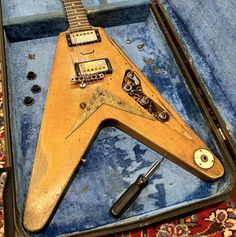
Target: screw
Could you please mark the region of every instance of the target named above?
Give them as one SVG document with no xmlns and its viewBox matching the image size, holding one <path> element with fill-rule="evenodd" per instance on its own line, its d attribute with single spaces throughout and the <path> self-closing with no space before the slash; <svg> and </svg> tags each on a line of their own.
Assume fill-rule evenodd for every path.
<svg viewBox="0 0 236 237">
<path fill-rule="evenodd" d="M 85 109 L 87 105 L 85 102 L 81 102 L 83 103 L 80 103 L 80 107 L 81 109 Z"/>
<path fill-rule="evenodd" d="M 85 165 L 86 161 L 85 157 L 84 159 L 83 157 L 80 161 L 80 162 L 81 165 Z"/>
<path fill-rule="evenodd" d="M 149 65 L 153 64 L 154 60 L 153 59 L 149 57 L 150 58 L 145 58 L 144 61 L 147 65 Z"/>
<path fill-rule="evenodd" d="M 158 68 L 156 68 L 155 71 L 156 74 L 160 74 L 161 70 Z"/>
<path fill-rule="evenodd" d="M 137 47 L 139 51 L 143 51 L 144 47 L 144 46 L 143 42 L 142 44 L 137 45 Z"/>
<path fill-rule="evenodd" d="M 208 157 L 206 155 L 202 155 L 201 158 L 201 159 L 203 162 L 207 162 L 208 161 Z"/>
<path fill-rule="evenodd" d="M 162 75 L 165 76 L 169 75 L 168 74 L 168 72 L 166 71 L 162 71 Z"/>
<path fill-rule="evenodd" d="M 126 40 L 126 44 L 131 44 L 132 42 L 132 40 L 128 38 Z"/>
<path fill-rule="evenodd" d="M 35 54 L 31 53 L 30 54 L 29 52 L 28 57 L 30 60 L 35 60 Z"/>
<path fill-rule="evenodd" d="M 80 84 L 80 88 L 84 89 L 85 87 L 86 89 L 87 83 L 83 81 L 82 81 Z"/>
</svg>

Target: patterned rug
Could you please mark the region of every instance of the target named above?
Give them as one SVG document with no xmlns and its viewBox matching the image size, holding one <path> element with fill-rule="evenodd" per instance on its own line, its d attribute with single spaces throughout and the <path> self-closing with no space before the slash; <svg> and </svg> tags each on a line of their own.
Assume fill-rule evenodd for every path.
<svg viewBox="0 0 236 237">
<path fill-rule="evenodd" d="M 135 230 L 128 232 L 117 234 L 109 237 L 177 237 L 193 236 L 196 237 L 200 236 L 213 237 L 227 237 L 236 236 L 236 191 L 231 198 L 217 205 L 212 206 L 206 209 L 198 211 L 197 213 L 177 219 L 171 220 L 161 224 L 157 224 L 141 229 Z M 6 165 L 6 161 L 5 140 L 4 131 L 3 108 L 3 99 L 1 77 L 1 70 L 0 73 L 0 237 L 4 237 L 4 221 L 3 198 L 4 186 L 6 179 L 7 175 L 5 171 Z"/>
<path fill-rule="evenodd" d="M 156 224 L 145 229 L 135 231 L 125 234 L 116 235 L 116 237 L 126 236 L 135 237 L 183 237 L 190 236 L 197 237 L 201 236 L 210 237 L 227 237 L 236 236 L 236 194 L 235 192 L 231 198 L 217 205 L 212 206 L 198 212 L 190 216 L 186 216 L 181 218 L 169 221 L 162 224 Z"/>
</svg>

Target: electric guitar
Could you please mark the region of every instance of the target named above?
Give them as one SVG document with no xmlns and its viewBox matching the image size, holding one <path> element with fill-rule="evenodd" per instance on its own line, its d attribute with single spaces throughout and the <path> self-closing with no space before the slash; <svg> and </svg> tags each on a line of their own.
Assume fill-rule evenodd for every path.
<svg viewBox="0 0 236 237">
<path fill-rule="evenodd" d="M 155 88 L 106 33 L 103 29 L 91 26 L 84 10 L 81 0 L 63 0 L 70 27 L 66 32 L 60 33 L 58 40 L 42 122 L 35 157 L 24 213 L 24 227 L 31 232 L 40 231 L 48 222 L 74 174 L 84 155 L 100 127 L 108 122 L 142 142 L 151 148 L 200 178 L 207 180 L 214 180 L 220 178 L 224 172 L 222 164 L 200 139 L 161 96 Z"/>
</svg>

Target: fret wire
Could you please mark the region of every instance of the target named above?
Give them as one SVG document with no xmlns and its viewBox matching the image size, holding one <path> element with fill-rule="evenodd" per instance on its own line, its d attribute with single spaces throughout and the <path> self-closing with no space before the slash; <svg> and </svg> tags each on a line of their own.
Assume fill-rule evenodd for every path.
<svg viewBox="0 0 236 237">
<path fill-rule="evenodd" d="M 85 20 L 83 21 L 77 22 L 79 21 L 72 21 L 72 20 L 68 22 L 71 24 L 80 24 L 85 23 L 89 24 L 89 22 Z"/>
<path fill-rule="evenodd" d="M 76 13 L 74 12 L 80 12 L 85 14 L 86 16 L 86 12 L 84 10 L 72 9 L 67 9 L 66 13 L 67 12 L 70 12 L 68 13 L 72 12 Z"/>
<path fill-rule="evenodd" d="M 79 19 L 81 20 L 75 19 L 68 19 L 68 21 L 75 22 L 86 22 L 84 21 L 88 22 L 88 20 L 86 19 Z"/>
<path fill-rule="evenodd" d="M 84 18 L 85 19 L 80 18 L 80 20 L 76 19 L 70 19 L 72 18 L 68 19 L 68 21 L 75 22 L 80 22 L 87 21 L 88 23 L 88 20 Z"/>
<path fill-rule="evenodd" d="M 82 25 L 86 26 L 84 25 L 89 26 L 89 23 L 74 23 L 73 25 L 73 23 L 69 26 L 75 26 L 73 27 L 80 26 L 84 26 Z"/>
<path fill-rule="evenodd" d="M 88 21 L 84 21 L 82 22 L 70 22 L 72 26 L 73 25 L 78 25 L 85 24 L 89 24 L 89 22 Z"/>
<path fill-rule="evenodd" d="M 79 21 L 77 20 L 79 19 L 68 19 L 69 22 L 85 22 L 84 21 L 88 22 L 87 19 L 81 19 L 81 17 Z"/>
<path fill-rule="evenodd" d="M 72 26 L 70 27 L 74 26 L 72 27 L 81 26 L 89 26 L 89 24 L 87 23 L 82 23 L 84 24 L 80 23 L 75 23 L 70 25 Z"/>
<path fill-rule="evenodd" d="M 71 9 L 76 9 L 74 10 L 79 9 L 81 9 L 79 10 L 83 9 L 81 5 L 81 7 L 77 6 L 68 6 L 64 8 Z"/>
<path fill-rule="evenodd" d="M 64 4 L 68 5 L 69 4 L 76 4 L 83 5 L 81 1 L 79 0 L 75 1 L 77 2 L 74 1 L 72 2 L 64 0 Z"/>
<path fill-rule="evenodd" d="M 79 21 L 77 22 L 84 21 L 88 21 L 88 19 L 86 18 L 68 18 L 68 21 Z"/>
<path fill-rule="evenodd" d="M 85 10 L 81 8 L 81 9 L 76 8 L 78 9 L 72 9 L 71 7 L 67 7 L 66 10 L 69 11 L 80 11 L 85 12 Z"/>
<path fill-rule="evenodd" d="M 74 15 L 68 16 L 70 18 L 75 19 L 73 18 L 79 19 L 84 18 L 88 19 L 83 15 L 79 15 L 79 14 L 75 16 Z"/>
<path fill-rule="evenodd" d="M 70 4 L 72 3 L 68 4 L 66 3 L 64 4 L 67 8 L 67 6 L 82 6 L 80 7 L 84 6 L 82 4 L 74 3 Z"/>
</svg>

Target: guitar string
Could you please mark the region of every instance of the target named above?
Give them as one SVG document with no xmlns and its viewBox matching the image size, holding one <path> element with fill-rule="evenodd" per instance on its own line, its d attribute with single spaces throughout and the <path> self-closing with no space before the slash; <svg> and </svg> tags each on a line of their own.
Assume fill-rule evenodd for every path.
<svg viewBox="0 0 236 237">
<path fill-rule="evenodd" d="M 82 44 L 81 46 L 83 46 L 83 45 L 82 36 L 81 38 L 77 37 L 79 38 L 79 42 L 78 43 L 79 45 L 74 47 L 73 46 L 70 48 L 74 48 L 75 55 L 77 55 L 77 60 L 74 60 L 74 54 L 72 55 L 73 50 L 69 49 L 69 52 L 73 67 L 74 71 L 75 69 L 74 64 L 75 66 L 76 61 L 78 61 L 80 57 L 80 54 L 79 49 L 82 47 L 80 47 L 81 42 Z M 68 9 L 74 10 L 73 9 L 73 7 L 69 7 L 69 6 L 65 4 L 69 1 L 68 0 L 64 0 L 64 4 L 65 8 L 69 23 L 69 33 L 73 33 L 74 30 L 80 32 L 79 27 L 76 29 L 72 29 L 75 27 L 71 27 L 71 25 L 69 19 L 69 14 Z M 83 55 L 82 57 L 85 62 L 86 57 Z M 78 117 L 78 115 L 75 121 L 76 123 L 76 121 Z M 76 15 L 76 11 L 75 9 L 75 13 Z M 78 88 L 79 90 L 82 88 Z M 86 89 L 87 91 L 87 86 Z M 76 72 L 75 73 L 76 75 Z"/>
<path fill-rule="evenodd" d="M 80 58 L 82 58 L 83 61 L 86 61 L 84 55 L 81 55 L 80 51 L 80 47 L 81 49 L 83 45 L 82 37 L 77 37 L 76 40 L 78 40 L 79 38 L 78 45 L 70 47 L 74 49 L 70 51 L 70 55 L 72 62 L 73 68 L 75 72 L 75 77 L 77 76 L 77 72 L 75 70 L 75 63 L 78 62 L 78 63 L 80 62 Z M 68 5 L 68 0 L 64 0 L 64 4 L 66 12 L 68 18 L 69 28 L 69 32 L 70 34 L 74 32 L 80 32 L 79 27 L 76 29 L 74 26 L 72 29 L 72 26 L 69 20 L 71 15 L 77 15 L 77 13 L 78 9 L 73 9 L 73 5 Z M 80 113 L 78 110 L 78 113 L 74 122 L 71 127 L 72 128 L 76 123 L 78 119 Z M 86 87 L 82 89 L 84 89 L 86 90 L 86 94 L 88 94 L 88 90 L 86 85 Z M 77 56 L 77 59 L 75 59 L 75 62 L 73 57 L 75 53 L 76 57 Z M 74 54 L 72 56 L 72 52 L 74 52 Z M 79 90 L 83 88 L 78 88 Z M 69 3 L 71 3 L 70 1 Z M 81 69 L 82 71 L 82 68 Z M 86 82 L 87 84 L 87 81 Z"/>
<path fill-rule="evenodd" d="M 93 81 L 92 75 L 93 73 L 91 73 L 91 69 L 90 67 L 89 69 L 89 64 L 85 64 L 85 70 L 85 71 L 89 72 L 88 74 L 87 72 L 88 76 L 86 77 L 86 83 L 88 86 L 93 83 L 96 83 L 99 79 L 99 73 L 97 72 L 94 73 L 95 79 Z M 77 3 L 81 6 L 81 9 L 79 10 L 83 11 L 84 16 L 87 18 L 83 5 L 83 2 L 82 4 L 81 0 Z M 84 49 L 86 49 L 86 40 L 88 40 L 89 36 L 86 36 L 84 42 Z M 86 20 L 89 25 L 88 19 L 86 19 Z M 84 59 L 87 59 L 85 55 Z M 89 76 L 89 74 L 90 73 L 90 75 L 92 76 Z M 87 68 L 86 65 L 87 65 L 88 65 Z M 83 60 L 86 61 L 88 60 Z M 89 71 L 87 70 L 90 69 Z M 87 77 L 89 78 L 87 79 L 87 78 Z M 96 70 L 96 67 L 95 68 Z"/>
<path fill-rule="evenodd" d="M 83 56 L 83 62 L 85 62 L 85 63 L 83 66 L 83 67 L 85 71 L 85 88 L 87 91 L 87 93 L 90 89 L 90 84 L 89 86 L 90 79 L 89 81 L 90 77 L 90 74 L 89 76 L 90 70 L 89 70 L 90 68 L 88 63 L 86 63 L 86 62 L 90 60 L 87 59 L 89 59 L 87 55 L 87 48 L 88 50 L 87 44 L 88 38 L 87 34 L 81 37 L 82 43 L 80 41 L 80 45 L 84 47 L 83 48 L 85 52 L 85 54 L 84 54 L 81 52 L 80 52 Z M 87 17 L 83 4 L 81 0 L 79 0 L 80 7 L 80 11 L 82 11 L 84 15 L 84 17 L 85 17 L 88 24 L 86 28 L 89 27 L 89 23 Z"/>
<path fill-rule="evenodd" d="M 84 16 L 80 15 L 82 16 L 82 18 L 87 18 L 82 2 L 80 0 L 76 3 L 75 4 L 74 0 L 71 1 L 69 0 L 69 2 L 64 1 L 66 10 L 67 10 L 67 14 L 69 19 L 69 23 L 71 23 L 71 17 L 75 18 L 76 23 L 79 23 L 77 13 L 79 12 L 81 15 L 81 10 L 83 12 Z M 91 68 L 90 68 L 89 64 L 84 63 L 83 68 L 86 74 L 85 77 L 85 88 L 90 87 L 90 84 L 95 83 L 100 80 L 99 77 L 99 66 L 95 64 L 94 69 L 98 68 L 97 73 L 95 69 L 95 71 L 94 76 L 95 74 L 95 79 L 92 78 Z M 79 59 L 79 55 L 82 54 L 83 56 L 83 61 L 87 63 L 87 53 L 83 54 L 79 49 L 82 45 L 86 52 L 86 40 L 87 42 L 89 38 L 90 37 L 86 35 L 78 38 L 82 41 L 78 42 L 79 45 L 77 46 L 75 51 L 76 51 L 78 59 Z M 88 19 L 85 19 L 86 23 L 85 27 L 82 23 L 82 26 L 87 28 L 88 27 L 90 28 L 91 26 L 88 21 Z M 75 30 L 75 29 L 74 25 L 72 30 L 72 25 L 70 24 L 69 24 L 72 34 Z M 104 73 L 103 71 L 104 77 L 108 74 L 107 73 L 106 68 L 104 68 Z M 78 29 L 81 27 L 77 25 Z M 105 61 L 106 66 L 108 67 Z M 103 65 L 100 65 L 101 66 L 103 67 Z M 72 15 L 71 13 L 72 10 Z M 90 74 L 91 76 L 88 75 Z"/>
<path fill-rule="evenodd" d="M 69 8 L 71 7 L 70 6 L 66 4 L 69 4 L 68 0 L 64 0 L 64 5 L 66 13 L 68 19 L 69 29 L 69 34 L 71 34 L 73 30 L 72 31 L 72 26 L 71 26 L 70 22 L 69 18 L 70 20 L 70 15 L 69 10 L 73 10 Z M 71 47 L 69 51 L 70 57 L 72 62 L 73 68 L 75 64 L 74 58 L 72 52 L 74 52 L 74 48 Z"/>
<path fill-rule="evenodd" d="M 65 7 L 69 23 L 70 34 L 72 34 L 74 33 L 75 35 L 77 30 L 79 33 L 79 27 L 80 26 L 76 26 L 77 27 L 76 29 L 74 25 L 72 27 L 71 18 L 72 17 L 76 17 L 75 22 L 76 23 L 72 23 L 75 24 L 77 23 L 79 25 L 80 23 L 80 19 L 78 22 L 77 13 L 79 10 L 77 9 L 78 5 L 75 9 L 74 6 L 75 2 L 74 1 L 72 2 L 67 0 L 67 2 L 65 2 L 66 0 L 63 2 L 65 3 Z M 78 45 L 71 49 L 75 49 L 72 51 L 75 51 L 77 53 L 77 57 L 79 60 L 79 46 L 82 42 L 82 41 L 80 42 L 79 40 Z M 80 37 L 77 37 L 76 39 L 76 34 L 75 36 L 76 40 L 80 39 Z M 67 5 L 68 4 L 70 5 Z"/>
<path fill-rule="evenodd" d="M 87 43 L 89 36 L 87 34 L 83 36 L 84 41 L 82 42 L 83 48 L 85 51 L 84 60 L 82 60 L 86 63 L 84 65 L 85 73 L 85 77 L 86 87 L 85 87 L 87 90 L 88 92 L 90 88 L 90 79 L 91 69 L 88 63 L 85 62 L 90 61 L 87 59 L 89 59 L 87 55 L 88 47 L 87 48 Z M 79 4 L 81 5 L 80 8 L 81 6 L 81 11 L 83 11 L 84 16 L 85 16 L 88 23 L 89 23 L 88 20 L 83 4 L 81 0 L 79 0 Z M 82 36 L 81 39 L 82 41 Z"/>
<path fill-rule="evenodd" d="M 79 37 L 79 41 L 77 47 L 76 45 L 75 50 L 78 58 L 77 62 L 78 61 L 82 54 L 82 57 L 83 61 L 81 62 L 86 62 L 87 60 L 87 56 L 81 53 L 82 49 L 81 51 L 80 49 L 84 48 L 86 53 L 86 40 L 88 40 L 88 37 L 86 37 L 82 36 L 85 38 Z M 77 17 L 77 14 L 81 9 L 78 10 L 76 7 L 74 9 L 74 5 L 65 6 L 68 7 L 66 8 L 72 11 L 72 15 L 67 9 L 67 13 L 75 17 L 76 14 L 76 17 Z M 85 88 L 82 88 L 86 90 L 86 94 L 89 94 L 90 90 L 89 76 L 85 75 Z M 80 69 L 85 71 L 85 74 L 87 74 L 89 67 L 89 65 L 85 63 Z M 82 9 L 83 14 L 87 17 L 81 1 L 79 1 L 80 6 Z M 71 31 L 72 33 L 77 30 L 73 29 Z M 91 26 L 87 25 L 86 28 Z M 69 3 L 75 3 L 73 2 L 75 1 L 71 2 Z M 88 76 L 88 80 L 87 78 Z M 84 83 L 83 81 L 82 83 Z M 71 24 L 70 25 L 71 27 Z"/>
<path fill-rule="evenodd" d="M 81 1 L 78 1 L 78 3 L 76 3 L 80 5 L 74 5 L 76 4 L 73 0 L 68 2 L 68 0 L 64 0 L 64 3 L 68 19 L 69 23 L 69 28 L 70 32 L 68 32 L 72 34 L 74 33 L 75 35 L 77 31 L 80 32 L 81 23 L 79 18 L 78 20 L 78 13 L 80 13 L 82 9 L 82 11 L 84 11 L 83 6 Z M 83 50 L 80 50 L 81 46 L 84 46 L 82 37 L 76 37 L 76 34 L 75 36 L 75 43 L 79 44 L 75 46 L 72 51 L 74 51 L 77 56 L 77 60 L 76 58 L 73 62 L 74 67 L 76 62 L 80 63 L 79 62 L 80 56 L 82 54 L 82 58 L 83 62 L 86 61 L 86 57 L 80 52 Z M 74 22 L 72 27 L 71 21 L 71 17 L 75 18 L 75 23 Z M 78 24 L 75 27 L 74 24 Z M 72 56 L 71 56 L 72 58 L 74 57 Z M 75 67 L 74 70 L 76 70 Z M 87 89 L 86 86 L 85 89 Z M 87 85 L 87 80 L 86 83 Z M 79 38 L 79 42 L 78 40 Z M 76 72 L 75 73 L 76 75 Z M 86 79 L 86 76 L 85 77 Z"/>
</svg>

